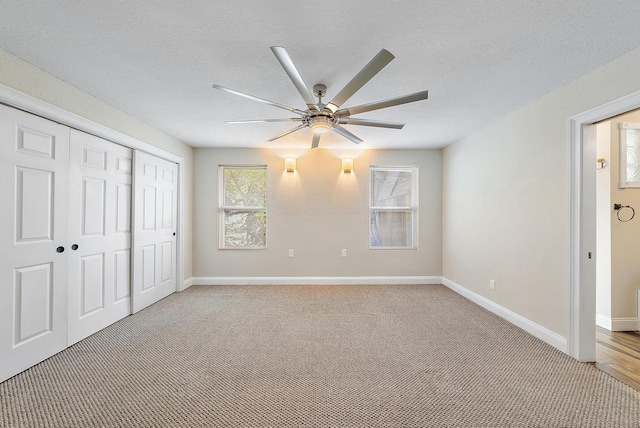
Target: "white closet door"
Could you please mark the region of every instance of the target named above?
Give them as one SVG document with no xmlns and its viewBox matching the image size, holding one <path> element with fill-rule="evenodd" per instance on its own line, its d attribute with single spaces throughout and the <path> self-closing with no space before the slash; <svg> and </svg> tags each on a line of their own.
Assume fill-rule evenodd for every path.
<svg viewBox="0 0 640 428">
<path fill-rule="evenodd" d="M 134 313 L 146 307 L 176 291 L 176 273 L 177 269 L 176 246 L 177 206 L 177 188 L 178 170 L 176 164 L 136 150 L 134 157 L 134 259 L 132 305 Z"/>
<path fill-rule="evenodd" d="M 130 314 L 131 233 L 132 185 L 132 150 L 94 136 L 75 130 L 70 130 L 69 221 L 69 346 Z"/>
<path fill-rule="evenodd" d="M 69 128 L 49 121 L 0 104 L 0 193 L 3 199 L 0 208 L 0 325 L 0 382 L 64 349 L 67 344 L 67 222 L 66 218 L 69 153 Z"/>
</svg>

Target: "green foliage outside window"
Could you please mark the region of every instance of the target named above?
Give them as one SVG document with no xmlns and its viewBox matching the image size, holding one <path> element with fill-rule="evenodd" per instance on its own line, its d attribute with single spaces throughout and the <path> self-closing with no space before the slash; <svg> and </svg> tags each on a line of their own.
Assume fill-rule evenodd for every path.
<svg viewBox="0 0 640 428">
<path fill-rule="evenodd" d="M 222 166 L 222 204 L 221 208 L 222 216 L 222 248 L 266 248 L 267 206 L 267 166 Z"/>
</svg>

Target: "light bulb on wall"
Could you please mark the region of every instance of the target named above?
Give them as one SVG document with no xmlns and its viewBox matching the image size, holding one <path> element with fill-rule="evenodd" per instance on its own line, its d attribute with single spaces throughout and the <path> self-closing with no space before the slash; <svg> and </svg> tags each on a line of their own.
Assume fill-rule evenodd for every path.
<svg viewBox="0 0 640 428">
<path fill-rule="evenodd" d="M 344 173 L 351 173 L 353 168 L 353 159 L 349 158 L 346 158 L 342 159 L 342 169 Z"/>
<path fill-rule="evenodd" d="M 296 159 L 294 158 L 288 157 L 290 158 L 285 158 L 285 171 L 288 172 L 294 172 L 296 168 Z"/>
</svg>

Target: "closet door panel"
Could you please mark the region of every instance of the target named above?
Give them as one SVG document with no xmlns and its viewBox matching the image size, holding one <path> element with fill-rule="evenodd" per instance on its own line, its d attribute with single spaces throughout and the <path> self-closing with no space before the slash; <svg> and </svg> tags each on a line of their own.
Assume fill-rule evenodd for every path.
<svg viewBox="0 0 640 428">
<path fill-rule="evenodd" d="M 0 193 L 4 196 L 0 210 L 0 221 L 3 226 L 0 230 L 0 382 L 64 349 L 67 344 L 67 223 L 66 219 L 67 205 L 69 128 L 7 106 L 0 105 Z"/>
<path fill-rule="evenodd" d="M 69 254 L 69 345 L 74 343 L 130 314 L 130 263 L 131 235 L 131 174 L 132 150 L 80 131 L 70 130 L 70 184 L 69 240 L 71 247 Z"/>
<path fill-rule="evenodd" d="M 177 208 L 177 165 L 170 162 L 142 152 L 135 151 L 134 218 L 135 233 L 134 246 L 134 265 L 132 295 L 134 313 L 176 291 L 177 254 L 176 248 Z"/>
</svg>

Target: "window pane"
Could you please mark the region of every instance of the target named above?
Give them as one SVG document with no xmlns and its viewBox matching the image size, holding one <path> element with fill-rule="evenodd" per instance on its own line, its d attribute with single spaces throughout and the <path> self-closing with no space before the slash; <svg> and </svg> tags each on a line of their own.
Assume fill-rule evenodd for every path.
<svg viewBox="0 0 640 428">
<path fill-rule="evenodd" d="M 412 247 L 413 223 L 412 212 L 404 211 L 371 211 L 370 237 L 372 247 Z"/>
<path fill-rule="evenodd" d="M 371 197 L 371 204 L 375 207 L 403 207 L 412 206 L 412 175 L 411 171 L 394 170 L 372 170 Z"/>
<path fill-rule="evenodd" d="M 260 167 L 256 168 L 238 167 L 224 167 L 224 206 L 233 207 L 266 207 L 266 197 L 267 169 Z"/>
<path fill-rule="evenodd" d="M 640 169 L 638 165 L 627 165 L 627 181 L 630 182 L 640 182 Z"/>
<path fill-rule="evenodd" d="M 626 129 L 625 141 L 626 149 L 620 154 L 626 158 L 621 160 L 621 164 L 626 164 L 626 175 L 622 180 L 628 183 L 640 183 L 640 173 L 639 169 L 640 163 L 640 129 Z"/>
<path fill-rule="evenodd" d="M 229 211 L 224 213 L 224 247 L 266 247 L 266 212 L 262 211 L 258 212 L 252 211 Z"/>
<path fill-rule="evenodd" d="M 220 238 L 220 247 L 225 248 L 266 248 L 267 206 L 267 167 L 257 165 L 255 166 L 221 166 L 222 176 L 221 188 L 222 202 L 220 209 L 222 232 Z"/>
<path fill-rule="evenodd" d="M 638 147 L 640 144 L 640 130 L 638 129 L 629 129 L 625 132 L 627 132 L 627 147 Z"/>
</svg>

